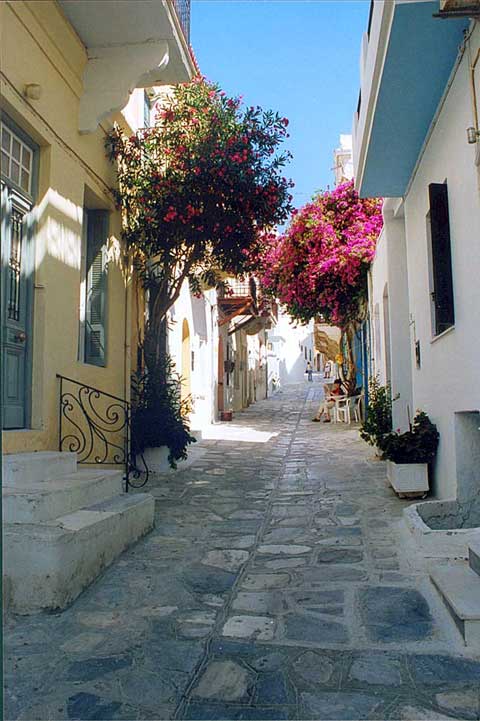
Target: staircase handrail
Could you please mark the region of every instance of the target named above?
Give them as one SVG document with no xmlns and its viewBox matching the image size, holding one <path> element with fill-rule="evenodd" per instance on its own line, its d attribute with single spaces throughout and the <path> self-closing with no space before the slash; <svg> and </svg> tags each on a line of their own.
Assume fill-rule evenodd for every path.
<svg viewBox="0 0 480 721">
<path fill-rule="evenodd" d="M 127 493 L 130 487 L 140 488 L 147 484 L 149 474 L 149 470 L 142 454 L 140 457 L 145 470 L 141 472 L 137 465 L 131 449 L 131 403 L 126 399 L 104 391 L 89 384 L 57 373 L 56 376 L 60 381 L 59 426 L 59 451 L 67 450 L 78 454 L 78 463 L 88 465 L 120 465 L 125 467 L 124 479 Z M 94 404 L 102 399 L 111 399 L 113 403 L 102 409 Z M 64 391 L 64 384 L 72 384 L 80 389 L 76 393 L 70 390 Z"/>
</svg>

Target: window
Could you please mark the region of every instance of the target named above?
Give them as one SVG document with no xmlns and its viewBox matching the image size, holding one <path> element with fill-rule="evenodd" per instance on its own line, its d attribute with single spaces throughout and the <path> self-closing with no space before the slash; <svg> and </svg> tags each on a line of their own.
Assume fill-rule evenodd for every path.
<svg viewBox="0 0 480 721">
<path fill-rule="evenodd" d="M 24 143 L 17 134 L 8 127 L 3 124 L 1 126 L 1 171 L 3 176 L 19 188 L 30 195 L 32 194 L 33 156 L 33 150 Z"/>
<path fill-rule="evenodd" d="M 431 183 L 429 187 L 430 213 L 431 291 L 433 334 L 438 335 L 454 325 L 454 302 L 450 231 L 447 184 Z"/>
<path fill-rule="evenodd" d="M 146 91 L 144 91 L 144 127 L 150 127 L 151 123 L 150 121 L 151 109 L 151 103 L 148 95 Z"/>
<path fill-rule="evenodd" d="M 107 249 L 108 227 L 108 212 L 103 210 L 89 210 L 85 211 L 86 227 L 86 240 L 84 294 L 83 322 L 84 326 L 83 339 L 83 354 L 83 360 L 87 363 L 99 366 L 106 366 L 106 322 L 107 300 Z"/>
</svg>

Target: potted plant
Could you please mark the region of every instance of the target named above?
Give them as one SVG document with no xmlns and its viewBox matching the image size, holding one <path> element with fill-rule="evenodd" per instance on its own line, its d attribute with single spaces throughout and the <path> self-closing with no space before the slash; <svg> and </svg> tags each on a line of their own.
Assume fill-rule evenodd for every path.
<svg viewBox="0 0 480 721">
<path fill-rule="evenodd" d="M 131 435 L 132 456 L 137 459 L 137 467 L 147 465 L 152 472 L 165 472 L 169 467 L 176 469 L 178 461 L 187 459 L 187 446 L 197 441 L 190 431 L 188 417 L 191 402 L 190 397 L 181 399 L 181 377 L 175 373 L 171 358 L 167 356 L 156 364 L 154 368 L 148 371 L 138 370 L 131 376 L 132 390 Z"/>
<path fill-rule="evenodd" d="M 393 432 L 387 434 L 380 440 L 380 446 L 387 463 L 387 477 L 394 490 L 401 496 L 408 495 L 424 495 L 429 489 L 429 466 L 436 455 L 439 439 L 439 434 L 435 425 L 430 420 L 427 414 L 418 410 L 409 431 L 403 433 Z"/>
<path fill-rule="evenodd" d="M 369 385 L 368 404 L 365 415 L 365 419 L 360 429 L 360 437 L 375 448 L 377 456 L 383 459 L 383 453 L 381 446 L 383 437 L 392 432 L 392 404 L 390 387 L 381 385 L 377 375 L 369 381 Z"/>
</svg>

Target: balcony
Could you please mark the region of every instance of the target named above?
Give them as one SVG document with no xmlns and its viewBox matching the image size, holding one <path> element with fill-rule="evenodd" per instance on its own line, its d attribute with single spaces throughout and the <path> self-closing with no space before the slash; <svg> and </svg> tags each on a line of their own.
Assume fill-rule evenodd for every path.
<svg viewBox="0 0 480 721">
<path fill-rule="evenodd" d="M 251 277 L 244 280 L 240 280 L 235 278 L 228 278 L 225 282 L 226 288 L 221 288 L 218 292 L 218 305 L 222 315 L 219 321 L 220 326 L 229 322 L 234 318 L 238 316 L 257 316 L 257 292 L 255 280 Z"/>
<path fill-rule="evenodd" d="M 356 186 L 362 197 L 402 197 L 405 193 L 419 154 L 447 84 L 468 24 L 468 18 L 453 18 L 445 22 L 435 17 L 439 8 L 439 0 L 393 0 L 389 2 L 376 2 L 372 4 L 368 30 L 363 37 L 360 64 L 361 86 L 361 101 L 354 116 L 354 159 Z"/>
<path fill-rule="evenodd" d="M 190 0 L 108 0 L 58 0 L 61 9 L 85 47 L 87 59 L 84 74 L 84 89 L 79 108 L 79 132 L 84 133 L 94 132 L 102 120 L 125 107 L 132 89 L 175 84 L 189 81 L 196 73 L 195 64 L 188 45 L 190 9 Z"/>
</svg>

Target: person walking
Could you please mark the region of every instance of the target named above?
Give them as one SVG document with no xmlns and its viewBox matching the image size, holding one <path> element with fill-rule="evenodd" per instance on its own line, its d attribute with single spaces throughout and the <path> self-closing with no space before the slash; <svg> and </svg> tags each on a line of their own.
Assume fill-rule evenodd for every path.
<svg viewBox="0 0 480 721">
<path fill-rule="evenodd" d="M 313 382 L 313 369 L 311 364 L 309 360 L 307 363 L 306 370 L 307 371 L 305 371 L 308 377 L 308 380 L 309 382 Z"/>
</svg>

